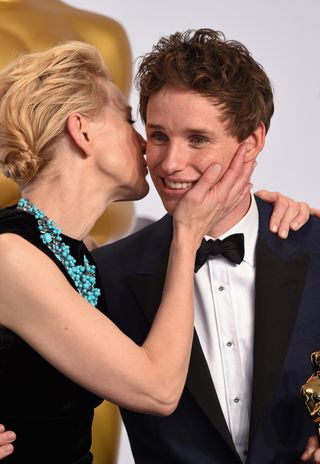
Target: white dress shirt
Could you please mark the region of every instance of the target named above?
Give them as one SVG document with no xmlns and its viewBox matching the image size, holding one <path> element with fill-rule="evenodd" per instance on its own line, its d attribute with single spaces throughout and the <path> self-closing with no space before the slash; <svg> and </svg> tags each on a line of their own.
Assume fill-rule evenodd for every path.
<svg viewBox="0 0 320 464">
<path fill-rule="evenodd" d="M 250 209 L 241 221 L 220 237 L 204 237 L 222 239 L 234 233 L 244 233 L 245 254 L 243 262 L 239 265 L 233 264 L 222 256 L 210 257 L 195 275 L 195 326 L 211 375 L 224 416 L 240 458 L 245 462 L 248 446 L 252 383 L 253 359 L 254 304 L 255 294 L 255 250 L 258 233 L 258 212 L 255 200 L 252 195 Z"/>
</svg>

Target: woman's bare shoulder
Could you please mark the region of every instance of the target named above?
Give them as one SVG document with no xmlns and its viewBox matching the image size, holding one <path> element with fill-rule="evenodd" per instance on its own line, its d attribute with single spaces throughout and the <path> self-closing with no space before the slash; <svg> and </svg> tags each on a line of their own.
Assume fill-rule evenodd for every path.
<svg viewBox="0 0 320 464">
<path fill-rule="evenodd" d="M 33 253 L 39 250 L 27 240 L 21 236 L 17 234 L 10 232 L 0 233 L 0 269 L 9 264 L 12 264 L 13 266 L 17 265 L 17 259 L 18 263 L 22 258 L 21 254 L 22 255 Z"/>
</svg>

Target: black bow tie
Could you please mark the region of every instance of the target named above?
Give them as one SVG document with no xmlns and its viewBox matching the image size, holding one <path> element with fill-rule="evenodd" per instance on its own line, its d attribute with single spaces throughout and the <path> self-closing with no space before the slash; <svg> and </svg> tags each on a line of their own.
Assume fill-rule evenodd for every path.
<svg viewBox="0 0 320 464">
<path fill-rule="evenodd" d="M 229 236 L 222 240 L 207 240 L 203 239 L 201 244 L 198 250 L 196 255 L 195 268 L 195 273 L 199 270 L 207 260 L 209 256 L 213 256 L 222 255 L 230 261 L 235 264 L 240 264 L 244 257 L 244 235 L 240 233 Z"/>
</svg>

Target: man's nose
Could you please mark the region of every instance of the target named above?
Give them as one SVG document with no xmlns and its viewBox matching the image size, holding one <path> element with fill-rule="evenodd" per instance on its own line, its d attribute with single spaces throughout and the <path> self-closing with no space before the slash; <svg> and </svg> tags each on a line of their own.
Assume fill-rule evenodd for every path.
<svg viewBox="0 0 320 464">
<path fill-rule="evenodd" d="M 171 143 L 166 146 L 166 148 L 163 153 L 161 164 L 162 169 L 165 174 L 169 175 L 182 170 L 185 165 L 185 159 L 183 155 L 183 151 L 181 146 L 177 143 Z"/>
</svg>

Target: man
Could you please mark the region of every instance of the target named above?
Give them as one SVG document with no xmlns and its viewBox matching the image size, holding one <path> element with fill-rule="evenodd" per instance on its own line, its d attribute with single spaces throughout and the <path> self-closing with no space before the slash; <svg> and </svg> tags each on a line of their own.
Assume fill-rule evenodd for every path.
<svg viewBox="0 0 320 464">
<path fill-rule="evenodd" d="M 283 240 L 268 230 L 272 207 L 248 193 L 239 206 L 218 225 L 208 230 L 206 240 L 223 239 L 231 234 L 241 248 L 244 235 L 244 256 L 223 256 L 226 252 L 215 243 L 204 244 L 204 248 L 212 248 L 208 255 L 201 249 L 196 264 L 195 283 L 196 287 L 195 332 L 190 367 L 185 389 L 175 413 L 168 417 L 157 417 L 121 410 L 129 436 L 135 460 L 138 464 L 182 464 L 297 463 L 314 428 L 299 393 L 300 388 L 310 374 L 309 353 L 320 347 L 320 241 L 320 220 L 312 218 L 296 233 Z M 147 140 L 147 160 L 153 181 L 168 213 L 165 217 L 130 237 L 95 252 L 95 258 L 103 277 L 109 308 L 109 317 L 138 344 L 144 341 L 162 294 L 172 229 L 171 215 L 180 199 L 194 184 L 209 164 L 216 161 L 223 167 L 221 175 L 225 172 L 240 145 L 245 145 L 247 161 L 255 159 L 263 147 L 273 112 L 273 97 L 270 82 L 264 71 L 241 43 L 226 40 L 221 33 L 206 29 L 164 37 L 142 61 L 137 78 L 140 95 L 140 112 L 146 124 Z"/>
</svg>

